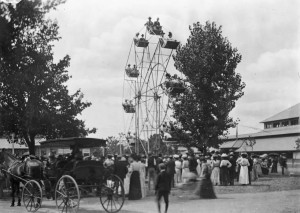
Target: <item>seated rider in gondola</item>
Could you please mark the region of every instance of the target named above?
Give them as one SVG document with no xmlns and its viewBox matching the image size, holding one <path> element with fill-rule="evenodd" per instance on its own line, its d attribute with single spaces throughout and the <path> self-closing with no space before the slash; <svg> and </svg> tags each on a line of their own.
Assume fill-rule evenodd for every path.
<svg viewBox="0 0 300 213">
<path fill-rule="evenodd" d="M 137 65 L 133 65 L 133 67 L 132 72 L 136 74 L 137 72 L 138 74 L 138 70 L 136 66 Z"/>
<path fill-rule="evenodd" d="M 157 30 L 161 30 L 160 21 L 159 23 L 159 18 L 157 18 L 157 19 L 154 23 L 154 28 L 155 26 Z"/>
<path fill-rule="evenodd" d="M 151 17 L 149 17 L 147 22 L 144 24 L 148 27 L 146 28 L 150 27 L 149 28 L 153 26 L 153 22 L 151 21 Z"/>
<path fill-rule="evenodd" d="M 136 33 L 135 39 L 138 40 L 139 40 L 139 33 Z"/>
<path fill-rule="evenodd" d="M 142 34 L 140 39 L 141 41 L 145 41 L 147 39 L 144 38 L 144 34 Z"/>
</svg>

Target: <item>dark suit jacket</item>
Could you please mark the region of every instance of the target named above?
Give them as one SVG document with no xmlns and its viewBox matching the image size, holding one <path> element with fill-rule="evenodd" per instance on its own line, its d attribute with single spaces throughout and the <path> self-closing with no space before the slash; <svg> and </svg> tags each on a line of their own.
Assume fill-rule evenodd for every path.
<svg viewBox="0 0 300 213">
<path fill-rule="evenodd" d="M 253 164 L 253 160 L 250 158 L 248 158 L 248 159 L 250 166 L 248 166 L 248 170 L 251 171 L 252 171 Z"/>
<path fill-rule="evenodd" d="M 173 160 L 171 160 L 167 162 L 166 167 L 166 172 L 170 175 L 172 175 L 176 173 L 175 168 L 175 161 Z"/>
<path fill-rule="evenodd" d="M 170 192 L 171 190 L 171 181 L 170 177 L 166 171 L 163 171 L 159 173 L 157 179 L 155 190 L 157 191 L 161 191 Z"/>
<path fill-rule="evenodd" d="M 163 162 L 162 158 L 158 157 L 156 160 L 156 169 L 158 173 L 159 171 L 159 164 L 163 163 Z"/>
<path fill-rule="evenodd" d="M 193 157 L 189 160 L 189 168 L 190 172 L 198 173 L 197 172 L 197 170 L 196 169 L 198 164 L 196 159 L 197 158 Z"/>
<path fill-rule="evenodd" d="M 120 177 L 121 179 L 125 179 L 126 175 L 128 171 L 127 165 L 128 165 L 127 161 L 117 161 L 114 167 L 114 174 Z"/>
</svg>

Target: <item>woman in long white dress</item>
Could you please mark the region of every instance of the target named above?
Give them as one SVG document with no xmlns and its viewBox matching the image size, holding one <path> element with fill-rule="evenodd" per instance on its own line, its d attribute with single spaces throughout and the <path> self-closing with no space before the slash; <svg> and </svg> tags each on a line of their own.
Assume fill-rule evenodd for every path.
<svg viewBox="0 0 300 213">
<path fill-rule="evenodd" d="M 127 172 L 126 176 L 124 180 L 124 187 L 125 195 L 128 195 L 129 194 L 129 190 L 130 180 L 131 173 L 129 172 Z M 132 158 L 129 158 L 128 161 L 128 167 L 127 165 L 128 171 L 129 171 L 130 165 L 132 162 Z"/>
<path fill-rule="evenodd" d="M 219 160 L 217 155 L 215 155 L 214 154 L 213 159 L 211 162 L 212 173 L 211 174 L 211 180 L 214 186 L 215 185 L 220 185 L 220 163 L 221 161 Z"/>
<path fill-rule="evenodd" d="M 188 155 L 186 155 L 181 156 L 183 157 L 182 170 L 182 179 L 183 183 L 187 183 L 187 181 L 189 177 L 190 170 L 189 169 L 189 162 L 187 156 Z"/>
<path fill-rule="evenodd" d="M 197 162 L 198 164 L 196 168 L 197 174 L 199 178 L 201 174 L 201 168 L 202 170 L 201 166 L 201 162 L 199 158 L 198 157 Z"/>
<path fill-rule="evenodd" d="M 250 164 L 247 158 L 247 154 L 246 153 L 242 153 L 242 157 L 237 160 L 237 165 L 238 163 L 241 167 L 240 166 L 239 182 L 240 184 L 245 185 L 249 184 L 249 179 L 248 166 L 250 166 Z"/>
</svg>

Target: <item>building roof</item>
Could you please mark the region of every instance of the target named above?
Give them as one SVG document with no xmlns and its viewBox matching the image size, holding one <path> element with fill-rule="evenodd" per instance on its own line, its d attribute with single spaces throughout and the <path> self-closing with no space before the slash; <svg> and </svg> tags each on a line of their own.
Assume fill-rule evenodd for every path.
<svg viewBox="0 0 300 213">
<path fill-rule="evenodd" d="M 295 126 L 290 126 L 274 128 L 266 129 L 259 131 L 261 132 L 245 134 L 238 135 L 238 137 L 239 139 L 251 137 L 264 137 L 273 136 L 284 135 L 288 135 L 293 134 L 300 135 L 300 125 L 293 125 Z M 226 140 L 231 141 L 236 140 L 236 135 L 231 135 L 226 138 L 224 138 L 225 142 Z"/>
<path fill-rule="evenodd" d="M 13 146 L 15 150 L 16 149 L 28 149 L 27 145 L 24 144 L 22 145 L 15 143 L 14 144 L 7 142 L 9 141 L 5 138 L 0 138 L 0 149 L 4 149 L 2 148 L 8 149 L 12 149 Z M 37 139 L 36 138 L 35 143 L 36 146 L 40 146 L 39 141 L 43 139 Z"/>
<path fill-rule="evenodd" d="M 290 136 L 288 137 L 266 138 L 264 138 L 256 139 L 256 143 L 253 147 L 253 151 L 252 148 L 252 147 L 244 145 L 239 148 L 236 152 L 241 152 L 245 151 L 250 152 L 263 152 L 282 151 L 295 151 L 296 149 L 296 145 L 295 141 L 300 137 L 296 136 Z"/>
<path fill-rule="evenodd" d="M 272 116 L 260 122 L 260 123 L 264 123 L 266 122 L 282 120 L 287 119 L 300 117 L 300 103 L 297 104 L 287 109 Z"/>
</svg>

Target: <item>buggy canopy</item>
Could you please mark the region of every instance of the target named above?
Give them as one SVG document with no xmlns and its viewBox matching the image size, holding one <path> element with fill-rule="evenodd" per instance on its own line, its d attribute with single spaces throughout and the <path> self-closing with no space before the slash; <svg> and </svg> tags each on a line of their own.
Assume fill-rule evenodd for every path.
<svg viewBox="0 0 300 213">
<path fill-rule="evenodd" d="M 106 146 L 106 140 L 102 139 L 94 138 L 78 138 L 72 137 L 74 138 L 67 138 L 53 139 L 40 142 L 41 147 L 43 148 L 50 147 L 69 148 L 72 146 L 75 146 L 79 148 L 88 148 Z"/>
</svg>

